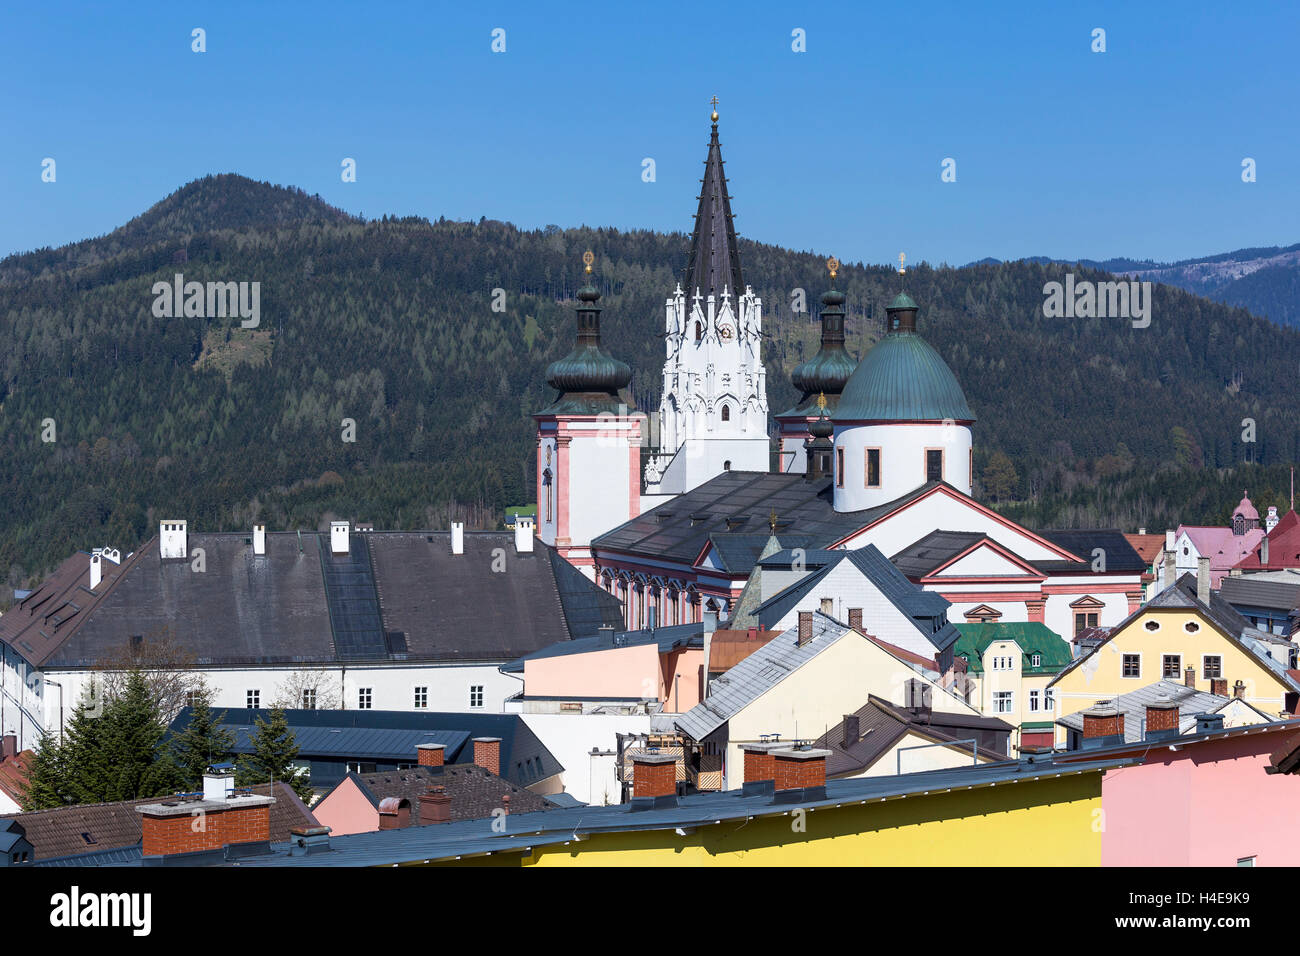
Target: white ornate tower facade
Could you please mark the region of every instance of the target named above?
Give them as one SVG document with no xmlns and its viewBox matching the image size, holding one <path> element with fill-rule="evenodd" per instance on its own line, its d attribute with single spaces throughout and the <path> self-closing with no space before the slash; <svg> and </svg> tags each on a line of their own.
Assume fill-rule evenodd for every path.
<svg viewBox="0 0 1300 956">
<path fill-rule="evenodd" d="M 685 284 L 678 286 L 666 304 L 666 348 L 657 453 L 650 458 L 645 473 L 647 495 L 684 493 L 725 471 L 770 471 L 770 445 L 764 368 L 761 360 L 762 302 L 743 281 L 714 111 L 713 124 Z"/>
</svg>

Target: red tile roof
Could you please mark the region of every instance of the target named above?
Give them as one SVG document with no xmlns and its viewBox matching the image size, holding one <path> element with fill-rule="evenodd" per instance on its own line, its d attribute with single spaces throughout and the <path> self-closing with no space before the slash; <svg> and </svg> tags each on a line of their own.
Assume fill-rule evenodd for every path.
<svg viewBox="0 0 1300 956">
<path fill-rule="evenodd" d="M 1300 567 L 1300 516 L 1293 510 L 1287 513 L 1267 536 L 1269 544 L 1269 564 L 1261 563 L 1261 545 L 1257 542 L 1253 550 L 1238 562 L 1234 567 L 1244 571 L 1277 570 Z"/>
<path fill-rule="evenodd" d="M 1152 565 L 1164 550 L 1165 538 L 1160 534 L 1124 534 L 1125 538 L 1148 566 Z"/>
<path fill-rule="evenodd" d="M 935 659 L 928 659 L 914 652 L 892 644 L 869 634 L 864 634 L 866 638 L 879 647 L 902 661 L 915 664 L 933 672 L 938 670 L 938 665 Z"/>
<path fill-rule="evenodd" d="M 12 758 L 0 760 L 0 790 L 21 806 L 26 789 L 27 782 L 35 755 L 33 750 L 24 750 Z"/>
</svg>

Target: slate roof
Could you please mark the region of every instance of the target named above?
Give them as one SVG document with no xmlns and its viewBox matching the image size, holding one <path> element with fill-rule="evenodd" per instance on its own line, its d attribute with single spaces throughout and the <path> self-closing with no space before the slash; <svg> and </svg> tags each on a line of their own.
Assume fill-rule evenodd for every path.
<svg viewBox="0 0 1300 956">
<path fill-rule="evenodd" d="M 801 474 L 729 471 L 630 520 L 593 540 L 593 549 L 652 555 L 659 559 L 692 566 L 713 534 L 731 532 L 762 535 L 765 543 L 770 513 L 775 512 L 785 529 L 777 532 L 783 543 L 786 534 L 803 537 L 802 548 L 824 548 L 932 490 L 941 482 L 930 482 L 886 504 L 862 511 L 838 513 L 833 508 L 831 479 L 809 481 Z M 738 578 L 747 575 L 753 567 L 738 562 L 727 572 Z M 727 518 L 745 516 L 745 524 L 728 528 Z"/>
<path fill-rule="evenodd" d="M 915 733 L 935 743 L 951 743 L 970 738 L 971 734 L 961 733 L 959 728 L 943 723 L 943 718 L 950 716 L 938 712 L 922 715 L 894 705 L 883 699 L 870 694 L 867 704 L 854 713 L 859 722 L 857 739 L 846 742 L 844 720 L 833 727 L 813 744 L 814 748 L 826 749 L 832 751 L 826 759 L 826 773 L 828 777 L 860 773 L 870 769 L 882 755 L 909 733 Z M 999 718 L 974 718 L 986 724 L 986 729 L 1009 736 L 1013 728 Z M 981 746 L 977 739 L 975 753 L 989 761 L 1005 761 L 1008 754 Z M 958 744 L 965 754 L 973 756 L 970 743 Z"/>
<path fill-rule="evenodd" d="M 491 816 L 494 810 L 505 806 L 501 797 L 509 795 L 509 813 L 529 813 L 549 809 L 554 805 L 542 796 L 517 786 L 477 765 L 468 764 L 433 768 L 425 766 L 368 774 L 349 773 L 345 779 L 353 781 L 364 796 L 377 810 L 382 800 L 389 798 L 408 801 L 411 808 L 411 825 L 419 825 L 419 796 L 435 786 L 442 786 L 451 799 L 450 816 L 453 821 L 481 819 Z"/>
<path fill-rule="evenodd" d="M 770 532 L 764 533 L 721 532 L 709 534 L 709 540 L 713 547 L 713 552 L 722 568 L 734 576 L 742 576 L 749 573 L 759 561 L 771 541 L 776 540 L 776 550 L 786 550 L 794 548 L 806 548 L 809 541 L 809 535 L 784 532 L 774 534 Z"/>
<path fill-rule="evenodd" d="M 991 540 L 984 533 L 935 530 L 892 556 L 891 560 L 902 573 L 912 579 L 925 577 L 964 551 L 984 540 Z"/>
<path fill-rule="evenodd" d="M 797 645 L 798 627 L 791 628 L 765 644 L 710 683 L 709 697 L 675 720 L 676 726 L 696 741 L 702 741 L 752 702 L 824 650 L 849 634 L 860 640 L 860 635 L 826 615 L 815 611 L 812 624 L 813 638 L 801 647 Z"/>
<path fill-rule="evenodd" d="M 329 555 L 327 533 L 267 533 L 267 555 L 254 556 L 250 538 L 241 533 L 190 533 L 187 546 L 204 550 L 205 572 L 194 571 L 189 560 L 161 560 L 156 537 L 117 568 L 107 562 L 105 581 L 93 596 L 75 583 L 83 557 L 73 558 L 27 600 L 0 619 L 0 637 L 35 664 L 80 668 L 123 654 L 133 635 L 168 634 L 202 666 L 325 663 L 346 660 L 407 660 L 415 662 L 506 661 L 560 641 L 593 633 L 601 624 L 622 625 L 621 605 L 538 540 L 532 553 L 516 554 L 513 532 L 466 532 L 463 555 L 451 555 L 449 532 L 352 532 L 348 557 Z M 85 606 L 70 621 L 42 623 L 52 607 L 73 598 Z M 492 570 L 503 560 L 505 571 Z"/>
<path fill-rule="evenodd" d="M 1234 698 L 1196 690 L 1176 681 L 1161 680 L 1110 699 L 1124 715 L 1124 735 L 1126 743 L 1144 739 L 1147 705 L 1164 699 L 1179 705 L 1179 732 L 1184 733 L 1196 727 L 1198 714 L 1215 713 L 1232 703 Z M 1083 730 L 1083 712 L 1079 711 L 1059 719 L 1057 723 L 1079 733 Z M 1260 714 L 1261 722 L 1273 720 L 1252 706 Z"/>
<path fill-rule="evenodd" d="M 739 255 L 717 128 L 716 120 L 712 125 L 689 259 L 683 288 L 688 299 L 698 291 L 702 296 L 721 295 L 725 287 L 733 297 L 745 293 Z"/>
<path fill-rule="evenodd" d="M 608 630 L 592 636 L 568 641 L 562 641 L 504 664 L 500 669 L 506 673 L 523 673 L 527 661 L 595 652 L 617 648 L 643 646 L 657 643 L 660 654 L 684 647 L 703 648 L 704 624 L 698 622 L 663 627 L 632 630 Z"/>
<path fill-rule="evenodd" d="M 1223 579 L 1219 592 L 1220 596 L 1231 605 L 1266 608 L 1278 610 L 1290 611 L 1300 606 L 1300 576 L 1297 576 L 1297 583 L 1254 580 L 1251 576 L 1229 577 Z"/>
<path fill-rule="evenodd" d="M 482 714 L 364 710 L 311 710 L 291 709 L 283 712 L 298 745 L 301 759 L 415 762 L 418 743 L 444 743 L 444 760 L 449 764 L 473 763 L 473 737 L 500 737 L 500 766 L 506 779 L 525 786 L 563 771 L 563 767 L 518 714 Z M 230 709 L 222 717 L 222 726 L 235 736 L 234 754 L 251 753 L 255 719 L 268 720 L 269 710 Z M 185 707 L 169 727 L 174 734 L 187 726 L 193 711 Z M 519 768 L 530 763 L 541 768 L 540 774 L 526 776 Z"/>
<path fill-rule="evenodd" d="M 39 861 L 103 851 L 116 850 L 138 846 L 142 838 L 142 816 L 134 807 L 159 801 L 158 796 L 119 802 L 79 805 L 0 816 L 0 819 L 15 819 L 22 825 Z M 319 825 L 315 818 L 289 786 L 283 782 L 275 782 L 273 792 L 269 783 L 251 787 L 255 793 L 274 796 L 276 802 L 270 806 L 270 835 L 272 842 L 288 841 L 291 828 Z"/>
<path fill-rule="evenodd" d="M 954 625 L 961 635 L 954 648 L 954 655 L 966 656 L 968 673 L 977 674 L 983 671 L 982 657 L 993 641 L 1013 640 L 1022 650 L 1022 674 L 1027 675 L 1054 674 L 1069 665 L 1073 658 L 1070 646 L 1058 635 L 1041 622 L 990 622 L 960 624 Z M 1031 655 L 1035 653 L 1041 654 L 1042 664 L 1036 668 L 1031 663 Z"/>
<path fill-rule="evenodd" d="M 1082 573 L 1088 573 L 1095 559 L 1093 551 L 1100 549 L 1104 554 L 1106 573 L 1124 572 L 1130 573 L 1147 571 L 1148 566 L 1122 532 L 1116 529 L 1067 529 L 1063 530 L 1044 530 L 1036 532 L 1042 537 L 1077 556 L 1083 561 L 1083 568 L 1071 561 L 1038 561 L 1032 562 L 1039 570 L 1048 571 L 1077 569 Z"/>
<path fill-rule="evenodd" d="M 860 549 L 826 552 L 815 559 L 821 566 L 763 602 L 756 610 L 756 615 L 762 626 L 770 627 L 781 619 L 844 560 L 848 560 L 903 614 L 909 618 L 920 632 L 938 651 L 942 651 L 957 640 L 959 633 L 945 617 L 950 603 L 938 593 L 924 590 L 912 582 L 872 544 Z M 783 555 L 773 555 L 774 562 Z"/>
</svg>

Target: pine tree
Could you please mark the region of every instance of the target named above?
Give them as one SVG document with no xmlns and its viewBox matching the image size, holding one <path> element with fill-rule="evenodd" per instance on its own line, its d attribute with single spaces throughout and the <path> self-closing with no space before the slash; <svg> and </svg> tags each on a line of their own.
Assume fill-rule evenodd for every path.
<svg viewBox="0 0 1300 956">
<path fill-rule="evenodd" d="M 64 807 L 72 802 L 66 793 L 64 777 L 63 750 L 54 734 L 42 733 L 30 768 L 22 800 L 22 810 L 27 811 Z"/>
<path fill-rule="evenodd" d="M 103 778 L 105 799 L 113 801 L 165 795 L 174 791 L 182 783 L 180 771 L 162 746 L 167 731 L 145 676 L 140 671 L 132 671 L 127 676 L 121 695 L 107 703 L 102 719 L 100 748 L 110 764 Z"/>
<path fill-rule="evenodd" d="M 256 719 L 252 754 L 240 756 L 236 766 L 236 785 L 241 787 L 278 780 L 287 782 L 304 802 L 309 803 L 313 796 L 308 774 L 300 774 L 294 763 L 298 753 L 295 736 L 289 728 L 284 710 L 278 707 L 271 709 L 268 720 Z"/>
<path fill-rule="evenodd" d="M 210 693 L 202 692 L 195 700 L 188 725 L 172 737 L 170 743 L 171 754 L 182 776 L 182 785 L 193 792 L 201 789 L 203 775 L 211 764 L 222 762 L 228 757 L 234 746 L 235 739 L 233 734 L 221 726 L 226 715 L 224 711 L 219 715 L 214 713 L 210 705 Z"/>
<path fill-rule="evenodd" d="M 79 702 L 68 721 L 58 761 L 61 783 L 59 790 L 68 803 L 79 804 L 105 802 L 108 798 L 107 778 L 111 762 L 103 748 L 103 716 L 108 706 L 102 697 L 96 699 L 86 694 Z"/>
</svg>

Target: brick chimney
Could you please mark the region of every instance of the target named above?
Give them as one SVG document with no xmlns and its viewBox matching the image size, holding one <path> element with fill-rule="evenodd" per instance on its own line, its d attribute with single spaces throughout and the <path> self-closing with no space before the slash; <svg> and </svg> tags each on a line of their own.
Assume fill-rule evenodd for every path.
<svg viewBox="0 0 1300 956">
<path fill-rule="evenodd" d="M 1167 697 L 1162 697 L 1148 704 L 1146 708 L 1146 731 L 1148 735 L 1170 731 L 1177 733 L 1179 727 L 1180 715 L 1178 704 Z"/>
<path fill-rule="evenodd" d="M 504 794 L 502 798 L 502 808 L 505 814 L 509 815 L 510 805 L 510 794 Z"/>
<path fill-rule="evenodd" d="M 275 798 L 252 795 L 237 795 L 225 800 L 179 800 L 141 805 L 134 808 L 142 815 L 142 847 L 145 858 L 216 850 L 232 845 L 270 842 L 269 810 Z"/>
<path fill-rule="evenodd" d="M 1234 685 L 1233 692 L 1233 696 L 1237 699 L 1245 699 L 1246 686 L 1243 680 L 1237 680 Z"/>
<path fill-rule="evenodd" d="M 17 754 L 17 736 L 14 734 L 5 734 L 0 740 L 0 760 L 7 760 L 15 758 Z"/>
<path fill-rule="evenodd" d="M 776 791 L 803 790 L 826 786 L 825 759 L 831 752 L 823 749 L 786 749 L 774 751 L 772 755 L 774 762 Z"/>
<path fill-rule="evenodd" d="M 1185 686 L 1192 688 L 1196 688 L 1196 668 L 1188 666 L 1185 670 L 1184 680 Z"/>
<path fill-rule="evenodd" d="M 637 753 L 632 756 L 633 768 L 633 797 L 656 800 L 676 797 L 676 756 L 655 750 Z"/>
<path fill-rule="evenodd" d="M 865 633 L 863 627 L 863 608 L 850 608 L 848 612 L 848 623 L 850 628 L 860 633 Z"/>
<path fill-rule="evenodd" d="M 495 737 L 480 737 L 473 739 L 474 749 L 474 756 L 473 760 L 475 764 L 488 770 L 495 775 L 500 775 L 500 750 L 501 738 Z"/>
<path fill-rule="evenodd" d="M 419 796 L 419 825 L 450 823 L 451 798 L 443 786 L 435 786 Z"/>
<path fill-rule="evenodd" d="M 1227 696 L 1227 679 L 1210 679 L 1210 689 L 1211 693 L 1220 696 Z"/>
<path fill-rule="evenodd" d="M 742 748 L 743 756 L 744 784 L 770 782 L 775 780 L 775 763 L 772 755 L 775 750 L 790 749 L 790 742 L 761 742 L 744 744 Z"/>
<path fill-rule="evenodd" d="M 1197 585 L 1197 599 L 1200 603 L 1208 605 L 1210 601 L 1211 580 L 1210 561 L 1209 556 L 1200 556 L 1198 560 Z"/>
<path fill-rule="evenodd" d="M 1117 736 L 1123 737 L 1124 731 L 1124 716 L 1110 700 L 1096 702 L 1093 707 L 1083 711 L 1083 739 L 1088 740 Z"/>
<path fill-rule="evenodd" d="M 409 803 L 404 806 L 401 799 L 394 797 L 389 797 L 382 800 L 379 805 L 379 829 L 383 830 L 403 828 L 410 825 L 410 808 Z"/>
<path fill-rule="evenodd" d="M 810 611 L 798 611 L 798 627 L 797 646 L 801 647 L 811 641 L 813 634 L 813 613 Z"/>
<path fill-rule="evenodd" d="M 445 746 L 441 744 L 428 743 L 417 745 L 417 766 L 440 767 L 444 766 L 445 756 Z"/>
</svg>

